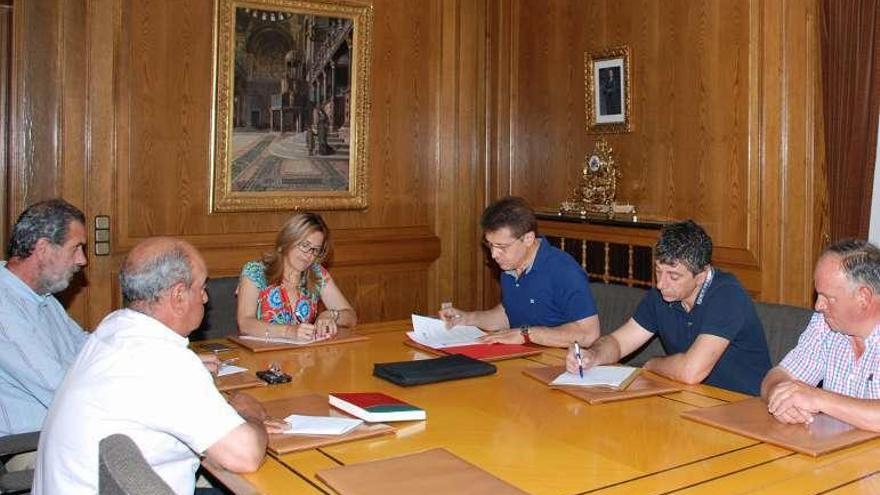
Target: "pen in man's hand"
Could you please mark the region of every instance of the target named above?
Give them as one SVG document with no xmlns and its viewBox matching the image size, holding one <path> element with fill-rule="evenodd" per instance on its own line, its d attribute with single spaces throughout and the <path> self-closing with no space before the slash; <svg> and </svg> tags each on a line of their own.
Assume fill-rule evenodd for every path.
<svg viewBox="0 0 880 495">
<path fill-rule="evenodd" d="M 453 309 L 453 303 L 451 302 L 445 302 L 441 303 L 441 310 Z M 453 320 L 462 318 L 462 315 L 458 313 L 453 314 L 446 317 L 449 318 L 453 319 Z"/>
<path fill-rule="evenodd" d="M 222 366 L 226 366 L 238 361 L 239 357 L 233 357 L 231 358 L 225 359 L 220 362 L 221 367 Z"/>
<path fill-rule="evenodd" d="M 580 378 L 583 379 L 583 364 L 581 350 L 579 345 L 577 341 L 574 341 L 574 347 L 575 355 L 577 359 L 578 363 L 579 371 Z"/>
</svg>

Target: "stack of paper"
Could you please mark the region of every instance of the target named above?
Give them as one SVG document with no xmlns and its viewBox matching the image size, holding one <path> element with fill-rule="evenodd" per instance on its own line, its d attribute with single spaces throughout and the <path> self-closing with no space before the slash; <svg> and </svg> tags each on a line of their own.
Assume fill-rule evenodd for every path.
<svg viewBox="0 0 880 495">
<path fill-rule="evenodd" d="M 225 364 L 220 366 L 217 375 L 219 377 L 245 372 L 249 369 L 247 368 L 229 364 Z"/>
<path fill-rule="evenodd" d="M 455 326 L 449 329 L 445 328 L 443 320 L 412 314 L 413 331 L 407 333 L 410 339 L 420 344 L 433 348 L 440 349 L 448 347 L 480 343 L 479 339 L 486 334 L 475 326 Z"/>
<path fill-rule="evenodd" d="M 312 435 L 342 435 L 362 424 L 364 422 L 359 419 L 328 416 L 310 416 L 293 414 L 286 417 L 285 420 L 292 428 L 285 433 L 291 434 Z"/>
<path fill-rule="evenodd" d="M 583 378 L 580 377 L 579 373 L 571 373 L 565 372 L 561 374 L 549 384 L 552 386 L 601 386 L 619 389 L 625 388 L 636 376 L 639 370 L 637 368 L 626 366 L 596 366 L 584 371 Z"/>
<path fill-rule="evenodd" d="M 242 335 L 238 337 L 247 340 L 260 341 L 260 342 L 284 344 L 297 345 L 305 345 L 324 340 L 329 339 L 329 336 L 311 339 L 304 339 L 292 337 L 266 337 L 246 335 Z"/>
</svg>

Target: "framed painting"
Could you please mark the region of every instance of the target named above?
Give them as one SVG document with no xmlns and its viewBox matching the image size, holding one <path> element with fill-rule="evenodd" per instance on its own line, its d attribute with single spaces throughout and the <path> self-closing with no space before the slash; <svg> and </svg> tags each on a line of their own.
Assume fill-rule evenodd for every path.
<svg viewBox="0 0 880 495">
<path fill-rule="evenodd" d="M 588 133 L 620 133 L 632 131 L 631 106 L 631 86 L 630 53 L 629 46 L 608 49 L 601 52 L 585 54 L 585 75 L 587 127 Z"/>
<path fill-rule="evenodd" d="M 301 0 L 217 0 L 216 20 L 215 99 L 211 202 L 211 212 L 229 212 L 303 209 L 318 210 L 363 209 L 367 207 L 368 172 L 369 90 L 372 6 L 340 0 L 311 1 Z"/>
</svg>

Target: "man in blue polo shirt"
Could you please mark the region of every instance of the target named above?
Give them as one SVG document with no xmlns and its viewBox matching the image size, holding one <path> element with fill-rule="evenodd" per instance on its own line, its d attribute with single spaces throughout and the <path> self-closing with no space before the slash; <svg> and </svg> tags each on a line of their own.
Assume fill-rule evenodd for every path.
<svg viewBox="0 0 880 495">
<path fill-rule="evenodd" d="M 453 325 L 472 325 L 493 333 L 483 339 L 489 342 L 512 343 L 534 343 L 547 346 L 565 347 L 576 341 L 589 346 L 599 335 L 599 322 L 587 275 L 582 267 L 568 254 L 550 245 L 545 238 L 537 236 L 537 223 L 533 211 L 521 197 L 505 197 L 488 206 L 481 217 L 485 245 L 502 271 L 501 276 L 502 303 L 489 310 L 468 312 L 446 305 L 438 312 L 449 328 Z"/>
<path fill-rule="evenodd" d="M 593 346 L 582 352 L 581 360 L 583 367 L 612 363 L 633 352 L 656 335 L 660 338 L 668 356 L 649 359 L 644 368 L 686 384 L 703 383 L 753 395 L 759 394 L 761 381 L 770 368 L 770 358 L 763 329 L 751 299 L 736 278 L 711 266 L 712 240 L 700 226 L 689 220 L 665 226 L 654 249 L 656 289 L 648 291 L 630 320 L 613 332 L 597 340 Z M 578 372 L 579 363 L 572 348 L 568 354 L 567 367 L 570 372 Z"/>
</svg>

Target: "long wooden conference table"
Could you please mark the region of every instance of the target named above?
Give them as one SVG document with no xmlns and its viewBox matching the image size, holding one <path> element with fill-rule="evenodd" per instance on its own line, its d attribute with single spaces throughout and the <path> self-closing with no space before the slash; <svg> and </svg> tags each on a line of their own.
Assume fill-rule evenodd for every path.
<svg viewBox="0 0 880 495">
<path fill-rule="evenodd" d="M 239 364 L 254 371 L 276 362 L 293 377 L 293 383 L 246 389 L 261 402 L 313 393 L 381 391 L 427 410 L 427 421 L 394 423 L 397 433 L 278 456 L 270 455 L 258 472 L 239 476 L 215 467 L 209 469 L 237 494 L 334 493 L 315 476 L 318 470 L 443 447 L 471 463 L 531 494 L 729 494 L 738 493 L 833 494 L 880 493 L 880 439 L 814 458 L 680 418 L 680 412 L 740 400 L 747 396 L 707 386 L 686 386 L 679 392 L 594 406 L 546 386 L 522 373 L 525 368 L 564 363 L 564 350 L 548 349 L 540 355 L 497 362 L 497 375 L 404 388 L 372 376 L 373 363 L 429 358 L 433 355 L 404 345 L 404 331 L 410 327 L 408 320 L 358 326 L 357 332 L 370 336 L 367 341 L 258 353 L 239 348 L 221 357 L 239 356 Z"/>
</svg>

